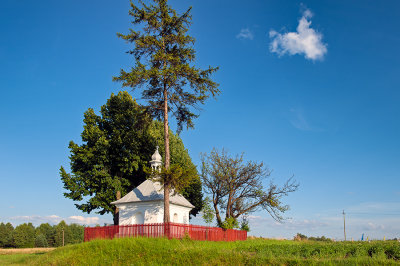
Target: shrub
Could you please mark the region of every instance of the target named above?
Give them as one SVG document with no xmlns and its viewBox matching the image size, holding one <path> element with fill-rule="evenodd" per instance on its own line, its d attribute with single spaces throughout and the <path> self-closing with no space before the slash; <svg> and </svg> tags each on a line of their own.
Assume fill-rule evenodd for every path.
<svg viewBox="0 0 400 266">
<path fill-rule="evenodd" d="M 386 257 L 386 255 L 382 246 L 377 244 L 372 246 L 368 249 L 368 254 L 370 257 L 379 258 Z"/>
<path fill-rule="evenodd" d="M 393 259 L 400 260 L 400 245 L 396 243 L 394 243 L 388 247 L 385 252 L 386 255 L 388 259 Z"/>
<path fill-rule="evenodd" d="M 224 229 L 230 229 L 239 228 L 239 226 L 238 222 L 235 218 L 229 217 L 231 218 L 228 218 L 223 222 L 221 227 Z"/>
<path fill-rule="evenodd" d="M 309 239 L 308 238 L 307 236 L 300 233 L 297 233 L 293 240 L 297 241 L 301 241 Z"/>
</svg>

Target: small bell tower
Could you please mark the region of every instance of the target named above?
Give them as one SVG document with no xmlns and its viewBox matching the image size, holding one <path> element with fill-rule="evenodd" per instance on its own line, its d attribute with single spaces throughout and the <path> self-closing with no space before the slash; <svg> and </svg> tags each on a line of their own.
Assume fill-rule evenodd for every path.
<svg viewBox="0 0 400 266">
<path fill-rule="evenodd" d="M 150 162 L 151 168 L 154 170 L 158 170 L 160 173 L 162 164 L 162 158 L 158 151 L 159 147 L 160 146 L 156 146 L 156 150 L 152 156 L 152 160 Z"/>
</svg>

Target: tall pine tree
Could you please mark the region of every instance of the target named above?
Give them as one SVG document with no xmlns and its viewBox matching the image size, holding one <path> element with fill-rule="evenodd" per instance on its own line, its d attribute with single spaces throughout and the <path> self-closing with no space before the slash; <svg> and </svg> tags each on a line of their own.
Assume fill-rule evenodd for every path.
<svg viewBox="0 0 400 266">
<path fill-rule="evenodd" d="M 180 15 L 168 5 L 167 0 L 153 0 L 151 5 L 139 0 L 140 7 L 131 2 L 131 9 L 129 13 L 133 18 L 132 24 L 137 28 L 129 30 L 127 35 L 118 33 L 119 37 L 134 45 L 128 53 L 134 56 L 135 64 L 130 71 L 121 70 L 119 77 L 114 77 L 114 81 L 120 81 L 124 87 L 129 87 L 133 90 L 141 90 L 142 98 L 147 101 L 147 109 L 154 117 L 164 122 L 165 156 L 165 170 L 167 174 L 170 167 L 169 114 L 173 115 L 176 119 L 179 131 L 185 126 L 190 129 L 194 126 L 193 119 L 199 116 L 192 111 L 208 98 L 219 94 L 218 85 L 209 77 L 219 68 L 211 67 L 203 70 L 192 65 L 195 59 L 194 38 L 187 34 L 191 21 L 190 8 Z M 174 179 L 173 175 L 164 174 L 164 223 L 170 222 L 169 206 L 169 198 L 171 186 L 174 182 L 167 178 Z"/>
<path fill-rule="evenodd" d="M 84 113 L 84 129 L 81 135 L 82 139 L 81 145 L 71 141 L 69 145 L 70 151 L 70 163 L 71 173 L 68 173 L 62 166 L 60 170 L 61 179 L 66 190 L 64 196 L 78 202 L 74 205 L 81 211 L 89 213 L 95 211 L 100 214 L 113 213 L 114 224 L 118 225 L 119 213 L 118 209 L 110 203 L 134 188 L 147 179 L 144 171 L 157 145 L 164 146 L 163 135 L 163 126 L 161 122 L 150 119 L 141 106 L 137 104 L 127 92 L 122 91 L 115 95 L 113 93 L 102 108 L 99 116 L 90 108 Z M 196 215 L 202 207 L 201 182 L 195 167 L 179 136 L 170 130 L 170 140 L 173 146 L 171 153 L 171 162 L 186 171 L 192 173 L 190 185 L 180 192 L 195 206 L 190 215 Z"/>
</svg>

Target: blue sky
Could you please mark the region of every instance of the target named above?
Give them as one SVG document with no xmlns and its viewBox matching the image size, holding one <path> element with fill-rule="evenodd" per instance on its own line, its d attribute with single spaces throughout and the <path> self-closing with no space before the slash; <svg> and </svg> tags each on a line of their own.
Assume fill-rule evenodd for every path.
<svg viewBox="0 0 400 266">
<path fill-rule="evenodd" d="M 177 1 L 169 1 L 180 12 L 193 5 L 193 24 L 189 32 L 196 38 L 197 66 L 220 66 L 215 78 L 222 92 L 218 99 L 207 102 L 193 130 L 182 132 L 181 136 L 195 163 L 199 164 L 199 153 L 224 147 L 232 153 L 245 152 L 245 159 L 265 162 L 273 171 L 273 179 L 280 184 L 294 174 L 301 188 L 284 200 L 292 209 L 285 215 L 289 218 L 284 224 L 277 224 L 263 212 L 253 213 L 250 218 L 251 234 L 272 237 L 291 237 L 298 232 L 309 235 L 321 235 L 343 239 L 343 219 L 341 212 L 345 209 L 348 238 L 360 239 L 362 232 L 373 238 L 400 237 L 400 104 L 400 54 L 397 49 L 400 45 L 400 3 L 396 1 L 265 1 L 258 0 L 239 1 Z M 128 1 L 26 1 L 3 0 L 0 4 L 0 83 L 1 93 L 0 117 L 2 124 L 0 134 L 0 221 L 23 222 L 57 222 L 63 218 L 69 222 L 96 223 L 111 222 L 111 216 L 86 215 L 75 209 L 72 201 L 64 198 L 62 185 L 58 172 L 61 165 L 68 166 L 69 140 L 80 141 L 83 113 L 89 106 L 98 110 L 112 92 L 120 91 L 121 85 L 110 81 L 121 69 L 132 65 L 132 59 L 124 52 L 130 47 L 116 37 L 116 32 L 127 32 L 130 22 Z"/>
</svg>

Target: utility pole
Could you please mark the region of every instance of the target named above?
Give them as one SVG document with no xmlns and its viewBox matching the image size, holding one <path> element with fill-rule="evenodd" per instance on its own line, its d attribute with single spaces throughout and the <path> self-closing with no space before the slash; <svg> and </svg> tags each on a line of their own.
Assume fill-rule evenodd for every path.
<svg viewBox="0 0 400 266">
<path fill-rule="evenodd" d="M 62 237 L 63 247 L 64 245 L 64 227 L 62 230 Z"/>
<path fill-rule="evenodd" d="M 346 242 L 346 232 L 345 219 L 345 213 L 343 209 L 343 213 L 344 225 L 344 238 Z"/>
</svg>

